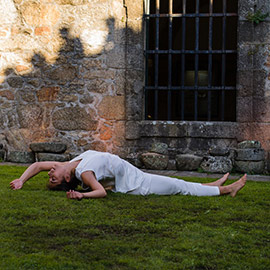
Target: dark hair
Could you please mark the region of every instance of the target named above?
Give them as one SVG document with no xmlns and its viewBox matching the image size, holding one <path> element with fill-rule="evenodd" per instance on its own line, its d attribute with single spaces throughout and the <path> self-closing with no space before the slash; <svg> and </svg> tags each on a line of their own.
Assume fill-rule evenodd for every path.
<svg viewBox="0 0 270 270">
<path fill-rule="evenodd" d="M 61 183 L 61 184 L 56 185 L 49 183 L 47 184 L 47 188 L 51 190 L 58 191 L 64 191 L 75 190 L 81 182 L 75 177 L 74 177 L 72 178 L 71 178 L 70 182 L 66 182 L 64 179 Z"/>
</svg>

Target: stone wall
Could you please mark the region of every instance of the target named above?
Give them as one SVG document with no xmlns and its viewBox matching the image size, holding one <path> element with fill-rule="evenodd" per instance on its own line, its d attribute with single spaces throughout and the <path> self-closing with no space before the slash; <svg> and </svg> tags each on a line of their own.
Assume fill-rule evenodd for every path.
<svg viewBox="0 0 270 270">
<path fill-rule="evenodd" d="M 89 149 L 113 152 L 139 164 L 138 156 L 142 153 L 148 151 L 154 143 L 165 143 L 168 147 L 169 160 L 174 160 L 178 154 L 195 154 L 202 157 L 212 148 L 235 148 L 239 142 L 246 140 L 255 140 L 260 141 L 267 157 L 270 150 L 270 30 L 270 16 L 258 24 L 248 20 L 248 15 L 254 14 L 259 10 L 263 13 L 270 12 L 270 0 L 239 0 L 238 56 L 237 91 L 237 119 L 236 123 L 216 122 L 182 122 L 144 121 L 144 99 L 143 95 L 144 73 L 144 62 L 143 53 L 144 47 L 143 16 L 144 0 L 39 0 L 3 0 L 0 6 L 0 142 L 5 150 L 29 151 L 29 145 L 34 142 L 60 142 L 66 144 L 68 153 L 77 153 Z"/>
<path fill-rule="evenodd" d="M 132 87 L 131 93 L 142 92 L 142 75 L 138 75 L 137 69 L 142 70 L 143 58 L 142 49 L 142 23 L 143 1 L 115 0 L 59 0 L 55 1 L 47 0 L 3 0 L 0 5 L 0 141 L 8 151 L 16 150 L 28 151 L 30 143 L 51 141 L 66 143 L 70 152 L 81 152 L 88 149 L 94 149 L 102 151 L 110 151 L 122 155 L 126 155 L 125 146 L 126 91 Z M 136 108 L 127 110 L 133 115 Z"/>
</svg>

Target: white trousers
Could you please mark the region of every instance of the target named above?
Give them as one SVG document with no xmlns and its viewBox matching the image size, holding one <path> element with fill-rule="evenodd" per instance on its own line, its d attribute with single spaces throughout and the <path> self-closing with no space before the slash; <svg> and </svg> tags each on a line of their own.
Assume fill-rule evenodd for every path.
<svg viewBox="0 0 270 270">
<path fill-rule="evenodd" d="M 145 173 L 145 179 L 140 187 L 132 191 L 128 192 L 129 194 L 138 195 L 148 195 L 152 194 L 163 195 L 172 195 L 177 194 L 197 196 L 216 196 L 220 195 L 219 187 L 215 186 L 209 186 L 203 185 L 199 183 L 189 182 L 170 177 L 151 174 Z"/>
</svg>

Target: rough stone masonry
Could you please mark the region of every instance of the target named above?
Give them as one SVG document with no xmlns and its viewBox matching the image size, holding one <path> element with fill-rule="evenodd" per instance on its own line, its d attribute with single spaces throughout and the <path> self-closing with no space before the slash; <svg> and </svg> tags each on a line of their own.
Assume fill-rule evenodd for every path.
<svg viewBox="0 0 270 270">
<path fill-rule="evenodd" d="M 131 1 L 114 0 L 98 1 L 75 0 L 39 1 L 5 0 L 0 3 L 0 134 L 0 140 L 8 151 L 14 150 L 27 151 L 31 142 L 58 141 L 68 144 L 68 151 L 79 152 L 89 149 L 95 149 L 103 151 L 109 151 L 125 155 L 125 96 L 127 79 L 132 88 L 134 84 L 141 89 L 142 81 L 137 75 L 141 65 L 142 57 L 138 57 L 141 46 L 142 3 L 137 5 Z M 127 36 L 131 37 L 133 45 L 130 49 L 127 57 Z"/>
<path fill-rule="evenodd" d="M 255 1 L 245 0 L 238 0 L 238 41 L 237 86 L 237 122 L 144 121 L 144 34 L 143 22 L 144 0 L 1 0 L 0 5 L 0 137 L 1 153 L 16 151 L 30 151 L 29 144 L 41 142 L 59 142 L 67 145 L 67 153 L 77 153 L 89 149 L 113 152 L 137 163 L 139 154 L 149 151 L 154 143 L 165 143 L 168 147 L 169 164 L 179 155 L 196 155 L 202 157 L 211 149 L 216 148 L 221 149 L 236 148 L 239 142 L 246 140 L 260 141 L 266 158 L 269 162 L 270 140 L 270 30 L 270 17 L 257 24 L 247 19 L 249 14 L 255 14 L 258 9 L 264 14 L 270 11 L 270 0 Z"/>
</svg>

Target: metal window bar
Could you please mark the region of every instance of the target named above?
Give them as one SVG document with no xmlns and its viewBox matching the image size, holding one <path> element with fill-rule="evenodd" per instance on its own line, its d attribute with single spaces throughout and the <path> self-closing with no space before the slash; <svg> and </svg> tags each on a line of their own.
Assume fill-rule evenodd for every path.
<svg viewBox="0 0 270 270">
<path fill-rule="evenodd" d="M 185 101 L 184 103 L 185 97 L 185 93 L 184 89 L 185 83 L 185 72 L 184 74 L 185 66 L 185 54 L 183 53 L 181 53 L 181 89 L 182 87 L 181 96 L 181 118 L 182 122 L 185 118 L 184 116 L 185 110 Z M 185 50 L 185 46 L 186 38 L 185 40 L 186 34 L 186 0 L 183 0 L 182 7 L 183 16 L 182 17 L 182 46 L 181 48 L 183 52 Z"/>
<path fill-rule="evenodd" d="M 209 13 L 199 13 L 199 4 L 200 0 L 195 0 L 195 13 L 187 14 L 186 11 L 186 0 L 182 0 L 182 13 L 173 14 L 172 8 L 174 0 L 169 0 L 169 14 L 160 14 L 160 0 L 155 0 L 156 7 L 155 14 L 150 14 L 149 9 L 149 3 L 144 16 L 146 23 L 146 48 L 145 52 L 146 60 L 145 97 L 146 119 L 147 119 L 148 112 L 147 105 L 149 101 L 149 90 L 154 90 L 154 119 L 158 119 L 159 90 L 167 90 L 168 105 L 167 120 L 171 120 L 171 95 L 172 91 L 181 91 L 181 120 L 185 120 L 185 91 L 194 91 L 194 120 L 196 121 L 198 117 L 198 90 L 206 90 L 208 95 L 207 110 L 207 120 L 211 122 L 212 108 L 211 96 L 213 91 L 217 91 L 221 92 L 221 121 L 224 121 L 225 97 L 225 91 L 236 90 L 235 86 L 225 86 L 226 70 L 226 54 L 236 54 L 236 50 L 226 50 L 226 18 L 229 17 L 237 16 L 237 13 L 226 13 L 226 0 L 222 0 L 223 12 L 221 13 L 213 13 L 213 0 L 209 0 Z M 182 18 L 182 45 L 181 50 L 172 50 L 172 18 Z M 199 36 L 200 18 L 209 17 L 209 27 L 208 50 L 199 50 Z M 186 34 L 186 18 L 195 18 L 195 30 L 196 34 L 195 39 L 195 50 L 185 50 Z M 159 19 L 164 17 L 169 19 L 168 40 L 168 50 L 159 50 Z M 207 86 L 199 86 L 198 83 L 199 59 L 199 54 L 204 54 L 208 55 L 208 82 Z M 195 74 L 194 83 L 194 87 L 185 86 L 185 77 L 186 55 L 195 55 L 195 66 L 194 70 Z M 217 18 L 222 17 L 222 46 L 221 50 L 213 50 L 213 18 Z M 168 82 L 167 86 L 159 86 L 159 54 L 168 54 Z M 181 82 L 179 86 L 172 86 L 172 55 L 176 55 L 181 55 Z M 213 86 L 212 82 L 213 54 L 220 54 L 222 58 L 221 63 L 221 86 Z M 155 49 L 150 51 L 149 47 L 148 35 L 149 31 L 149 18 L 155 18 Z M 154 86 L 150 86 L 148 83 L 148 74 L 149 70 L 148 63 L 148 57 L 153 54 L 155 58 L 154 81 Z"/>
<path fill-rule="evenodd" d="M 146 17 L 145 20 L 145 27 L 146 31 L 145 46 L 147 52 L 149 49 L 149 17 Z M 148 91 L 146 90 L 144 91 L 145 101 L 144 105 L 145 109 L 145 119 L 147 119 L 148 115 L 148 104 L 149 100 L 148 95 Z M 149 83 L 148 78 L 149 67 L 148 66 L 148 57 L 146 54 L 145 69 L 145 73 L 147 74 L 145 77 L 145 84 L 147 87 Z M 145 1 L 145 14 L 149 14 L 150 12 L 150 5 L 149 1 Z"/>
<path fill-rule="evenodd" d="M 195 32 L 196 30 L 195 37 L 195 71 L 194 86 L 195 90 L 194 91 L 194 120 L 197 121 L 198 117 L 198 83 L 199 59 L 198 50 L 199 52 L 199 24 L 200 20 L 198 14 L 199 16 L 199 0 L 196 0 L 196 8 L 195 13 L 196 11 L 195 24 Z"/>
<path fill-rule="evenodd" d="M 171 70 L 172 64 L 172 56 L 171 52 L 172 48 L 172 16 L 169 17 L 168 34 L 168 47 L 169 51 L 168 58 L 168 88 L 169 88 L 168 92 L 167 111 L 167 116 L 168 120 L 171 120 L 171 101 L 172 97 L 171 96 L 172 78 L 172 68 Z M 173 0 L 169 0 L 169 15 L 172 15 L 173 11 Z"/>
<path fill-rule="evenodd" d="M 223 0 L 223 15 L 224 13 L 222 20 L 223 21 L 222 26 L 223 30 L 222 37 L 222 52 L 223 50 L 222 57 L 222 77 L 221 82 L 222 86 L 225 86 L 225 82 L 226 62 L 226 56 L 224 52 L 226 48 L 226 0 Z M 221 96 L 221 121 L 224 121 L 224 116 L 225 102 L 225 93 L 224 89 L 222 89 Z"/>
<path fill-rule="evenodd" d="M 208 32 L 209 30 L 208 45 L 208 52 L 209 50 L 208 59 L 208 88 L 211 88 L 212 82 L 212 46 L 213 36 L 212 38 L 213 32 L 212 30 L 213 26 L 213 0 L 209 0 L 209 25 Z M 211 91 L 207 91 L 208 95 L 207 98 L 208 96 L 207 120 L 210 121 L 211 119 L 211 102 L 212 93 Z"/>
<path fill-rule="evenodd" d="M 160 0 L 156 0 L 156 20 L 155 18 L 156 27 L 155 32 L 156 30 L 155 36 L 156 40 L 155 41 L 155 98 L 154 96 L 155 101 L 154 114 L 154 118 L 155 120 L 158 119 L 158 89 L 159 71 L 159 14 L 160 4 Z"/>
</svg>

